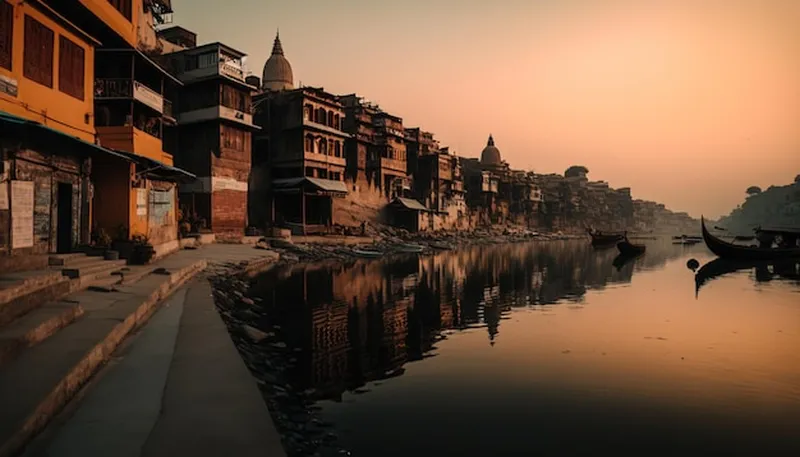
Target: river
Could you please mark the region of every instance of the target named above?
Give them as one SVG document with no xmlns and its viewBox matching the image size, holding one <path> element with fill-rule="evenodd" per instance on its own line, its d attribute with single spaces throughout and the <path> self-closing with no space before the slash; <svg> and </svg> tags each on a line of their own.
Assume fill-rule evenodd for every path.
<svg viewBox="0 0 800 457">
<path fill-rule="evenodd" d="M 322 418 L 330 423 L 338 441 L 356 457 L 461 456 L 681 455 L 800 455 L 800 284 L 795 263 L 786 270 L 743 269 L 714 278 L 698 288 L 686 261 L 695 258 L 703 266 L 714 258 L 702 245 L 687 247 L 649 240 L 646 255 L 616 268 L 616 250 L 595 251 L 583 241 L 476 246 L 429 256 L 357 261 L 350 265 L 327 263 L 288 267 L 257 278 L 250 291 L 260 296 L 288 347 L 297 352 L 289 377 L 295 388 L 313 391 Z"/>
</svg>

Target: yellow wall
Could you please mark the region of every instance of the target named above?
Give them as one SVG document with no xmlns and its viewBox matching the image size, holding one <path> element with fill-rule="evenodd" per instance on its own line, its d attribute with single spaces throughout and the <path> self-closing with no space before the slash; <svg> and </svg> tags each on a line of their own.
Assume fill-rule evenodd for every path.
<svg viewBox="0 0 800 457">
<path fill-rule="evenodd" d="M 0 91 L 0 110 L 38 122 L 93 143 L 95 131 L 94 124 L 93 88 L 94 84 L 94 49 L 91 44 L 66 29 L 43 12 L 35 8 L 31 3 L 20 0 L 5 0 L 14 6 L 12 71 L 0 67 L 0 75 L 16 80 L 18 93 L 16 97 Z M 49 88 L 23 77 L 24 29 L 25 14 L 30 16 L 49 28 L 54 32 L 53 88 Z M 59 84 L 59 38 L 61 34 L 84 49 L 84 100 L 79 100 L 58 90 Z"/>
<path fill-rule="evenodd" d="M 106 0 L 80 0 L 81 3 L 103 22 L 111 28 L 130 45 L 135 48 L 137 47 L 137 29 L 139 18 L 138 12 L 142 10 L 142 0 L 132 0 L 132 19 L 129 21 Z"/>
</svg>

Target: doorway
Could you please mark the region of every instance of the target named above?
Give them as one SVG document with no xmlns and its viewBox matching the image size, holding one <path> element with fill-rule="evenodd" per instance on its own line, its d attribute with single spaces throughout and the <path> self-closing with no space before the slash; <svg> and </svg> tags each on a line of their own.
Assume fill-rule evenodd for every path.
<svg viewBox="0 0 800 457">
<path fill-rule="evenodd" d="M 58 183 L 57 192 L 57 253 L 69 253 L 72 249 L 73 239 L 72 235 L 73 225 L 73 186 L 69 183 Z"/>
</svg>

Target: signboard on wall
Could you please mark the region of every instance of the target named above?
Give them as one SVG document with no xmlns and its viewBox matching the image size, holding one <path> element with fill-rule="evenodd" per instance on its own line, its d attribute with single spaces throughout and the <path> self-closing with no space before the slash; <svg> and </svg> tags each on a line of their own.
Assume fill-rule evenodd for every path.
<svg viewBox="0 0 800 457">
<path fill-rule="evenodd" d="M 137 195 L 136 212 L 137 216 L 146 216 L 147 214 L 148 197 L 148 193 L 147 189 L 137 188 Z"/>
<path fill-rule="evenodd" d="M 11 193 L 12 249 L 32 247 L 34 243 L 33 231 L 34 193 L 34 183 L 31 181 L 11 181 Z"/>
</svg>

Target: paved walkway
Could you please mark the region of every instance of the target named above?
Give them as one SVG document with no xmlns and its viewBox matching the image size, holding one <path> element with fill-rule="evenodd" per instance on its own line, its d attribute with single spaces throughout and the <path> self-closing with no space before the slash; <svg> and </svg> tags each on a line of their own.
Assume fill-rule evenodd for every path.
<svg viewBox="0 0 800 457">
<path fill-rule="evenodd" d="M 239 355 L 213 302 L 211 287 L 202 274 L 171 295 L 139 333 L 131 337 L 90 384 L 83 395 L 69 406 L 29 448 L 25 455 L 30 457 L 105 456 L 145 457 L 187 455 L 198 456 L 248 455 L 285 456 L 278 434 L 255 381 Z M 209 245 L 195 251 L 183 251 L 177 255 L 183 263 L 190 258 L 206 259 L 209 264 L 258 260 L 269 253 L 249 246 Z M 169 264 L 169 258 L 159 263 Z"/>
</svg>

